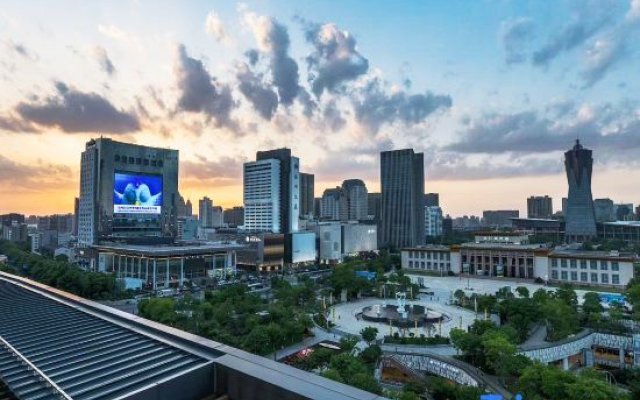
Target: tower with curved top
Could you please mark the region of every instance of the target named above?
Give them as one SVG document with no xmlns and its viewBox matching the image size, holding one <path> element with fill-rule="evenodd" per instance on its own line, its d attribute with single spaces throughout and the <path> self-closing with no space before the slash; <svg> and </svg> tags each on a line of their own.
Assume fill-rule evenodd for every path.
<svg viewBox="0 0 640 400">
<path fill-rule="evenodd" d="M 590 239 L 596 236 L 596 222 L 591 188 L 592 168 L 593 164 L 592 151 L 583 147 L 577 139 L 574 147 L 565 153 L 565 166 L 568 182 L 569 189 L 565 217 L 565 238 L 567 242 L 582 242 Z"/>
</svg>

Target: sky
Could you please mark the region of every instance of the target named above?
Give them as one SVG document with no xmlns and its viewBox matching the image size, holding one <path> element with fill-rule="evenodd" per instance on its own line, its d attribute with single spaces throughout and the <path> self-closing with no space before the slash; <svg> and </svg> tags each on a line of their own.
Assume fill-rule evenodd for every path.
<svg viewBox="0 0 640 400">
<path fill-rule="evenodd" d="M 0 213 L 15 211 L 30 214 L 69 213 L 78 194 L 80 155 L 89 139 L 102 136 L 121 141 L 180 150 L 180 193 L 195 204 L 205 194 L 224 207 L 242 205 L 242 163 L 255 159 L 255 151 L 288 146 L 301 160 L 301 171 L 315 174 L 315 196 L 349 178 L 363 178 L 370 192 L 379 191 L 379 151 L 410 147 L 425 154 L 426 192 L 439 192 L 444 213 L 454 216 L 478 214 L 487 209 L 518 209 L 525 215 L 528 195 L 552 195 L 556 210 L 567 191 L 562 155 L 578 139 L 594 152 L 593 195 L 627 203 L 640 202 L 640 0 L 591 0 L 311 1 L 306 0 L 206 1 L 4 1 L 0 13 Z"/>
</svg>

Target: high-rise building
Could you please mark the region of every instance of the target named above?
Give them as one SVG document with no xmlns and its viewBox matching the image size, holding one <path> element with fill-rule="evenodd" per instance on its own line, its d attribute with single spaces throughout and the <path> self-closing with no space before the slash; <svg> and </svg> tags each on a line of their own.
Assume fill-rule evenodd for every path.
<svg viewBox="0 0 640 400">
<path fill-rule="evenodd" d="M 193 211 L 192 204 L 190 200 L 187 200 L 186 204 L 185 205 L 185 216 L 190 217 L 193 215 Z"/>
<path fill-rule="evenodd" d="M 577 139 L 573 148 L 565 153 L 565 165 L 569 188 L 565 216 L 565 237 L 568 242 L 580 242 L 596 236 L 596 222 L 591 188 L 592 168 L 593 162 L 592 151 L 584 148 Z"/>
<path fill-rule="evenodd" d="M 607 198 L 601 199 L 594 199 L 594 210 L 595 214 L 596 222 L 609 222 L 616 221 L 616 215 L 615 210 L 614 203 L 611 199 Z"/>
<path fill-rule="evenodd" d="M 279 205 L 280 209 L 279 216 L 280 233 L 289 233 L 298 231 L 298 226 L 300 211 L 300 194 L 299 159 L 291 155 L 291 150 L 287 148 L 264 151 L 258 151 L 256 157 L 256 161 L 275 160 L 279 161 Z"/>
<path fill-rule="evenodd" d="M 73 230 L 73 214 L 55 214 L 47 216 L 39 216 L 38 221 L 37 227 L 38 231 L 43 231 L 52 230 L 61 233 L 71 233 Z"/>
<path fill-rule="evenodd" d="M 439 201 L 439 193 L 426 193 L 425 196 L 425 207 L 438 207 L 440 206 Z"/>
<path fill-rule="evenodd" d="M 320 206 L 321 211 L 320 214 L 320 219 L 335 221 L 344 221 L 348 219 L 347 199 L 344 192 L 341 187 L 335 187 L 337 188 L 326 189 L 323 193 Z"/>
<path fill-rule="evenodd" d="M 276 159 L 268 159 L 259 161 L 245 163 L 243 175 L 244 183 L 243 192 L 244 214 L 244 225 L 246 230 L 253 232 L 264 232 L 281 233 L 281 222 L 280 213 L 282 209 L 281 204 L 281 193 L 280 186 L 281 180 L 280 161 Z"/>
<path fill-rule="evenodd" d="M 397 248 L 415 246 L 425 242 L 424 233 L 424 158 L 422 153 L 414 153 L 413 149 L 398 150 L 381 152 L 380 174 L 381 178 L 381 209 L 379 227 L 380 246 L 385 247 L 389 246 Z"/>
<path fill-rule="evenodd" d="M 6 214 L 0 215 L 0 225 L 5 226 L 11 226 L 15 224 L 21 224 L 25 223 L 25 216 L 22 214 L 12 213 L 8 213 L 10 214 Z"/>
<path fill-rule="evenodd" d="M 562 215 L 564 216 L 566 215 L 566 211 L 568 202 L 568 198 L 564 197 L 562 199 Z"/>
<path fill-rule="evenodd" d="M 315 219 L 319 219 L 321 214 L 321 198 L 319 197 L 313 199 L 314 207 L 313 212 L 314 210 L 314 215 Z"/>
<path fill-rule="evenodd" d="M 443 233 L 443 216 L 442 209 L 438 206 L 425 206 L 425 236 L 430 237 L 441 236 Z"/>
<path fill-rule="evenodd" d="M 347 220 L 354 221 L 362 221 L 367 219 L 368 215 L 368 194 L 366 186 L 362 180 L 358 179 L 350 179 L 343 181 L 342 188 L 346 201 L 347 210 L 341 214 L 346 214 Z"/>
<path fill-rule="evenodd" d="M 453 231 L 453 220 L 448 214 L 444 219 L 443 217 L 442 226 L 442 235 L 444 236 L 448 236 L 452 235 Z"/>
<path fill-rule="evenodd" d="M 199 209 L 198 218 L 200 227 L 205 228 L 212 228 L 214 225 L 214 210 L 213 201 L 209 198 L 205 196 L 205 197 L 199 200 Z"/>
<path fill-rule="evenodd" d="M 638 206 L 636 206 L 635 210 L 636 216 L 636 220 L 640 221 L 640 205 Z"/>
<path fill-rule="evenodd" d="M 625 204 L 621 203 L 614 205 L 615 216 L 617 221 L 631 221 L 635 220 L 634 209 L 633 204 L 629 203 Z"/>
<path fill-rule="evenodd" d="M 75 196 L 74 203 L 73 226 L 72 235 L 77 237 L 78 233 L 78 227 L 79 207 L 79 198 Z"/>
<path fill-rule="evenodd" d="M 512 223 L 511 218 L 519 218 L 519 210 L 484 210 L 483 213 L 483 222 L 485 226 L 492 227 L 511 227 Z"/>
<path fill-rule="evenodd" d="M 548 219 L 552 218 L 553 214 L 552 198 L 546 195 L 544 196 L 532 196 L 527 199 L 527 217 L 529 218 Z"/>
<path fill-rule="evenodd" d="M 81 160 L 78 230 L 78 242 L 81 247 L 92 245 L 104 240 L 132 241 L 154 243 L 171 242 L 176 235 L 179 151 L 175 150 L 136 145 L 114 141 L 108 138 L 100 138 L 87 141 Z"/>
<path fill-rule="evenodd" d="M 236 227 L 244 225 L 244 207 L 240 206 L 236 206 L 229 209 L 224 209 L 223 219 L 225 224 L 230 227 Z"/>
<path fill-rule="evenodd" d="M 307 173 L 300 173 L 300 193 L 299 197 L 300 201 L 300 217 L 309 219 L 309 218 L 314 216 L 314 175 Z"/>
<path fill-rule="evenodd" d="M 380 216 L 381 193 L 368 193 L 368 219 L 375 221 L 378 221 Z"/>
</svg>

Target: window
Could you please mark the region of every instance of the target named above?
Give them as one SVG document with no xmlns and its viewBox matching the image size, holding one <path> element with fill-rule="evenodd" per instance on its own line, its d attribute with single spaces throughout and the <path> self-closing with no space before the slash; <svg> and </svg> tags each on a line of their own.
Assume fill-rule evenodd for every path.
<svg viewBox="0 0 640 400">
<path fill-rule="evenodd" d="M 421 268 L 424 269 L 425 267 L 425 263 L 423 260 L 421 263 Z"/>
<path fill-rule="evenodd" d="M 601 273 L 601 282 L 604 283 L 608 283 L 609 279 L 608 281 L 608 274 L 603 273 L 602 275 Z"/>
<path fill-rule="evenodd" d="M 552 261 L 552 267 L 557 267 L 557 259 L 553 258 Z"/>
<path fill-rule="evenodd" d="M 594 270 L 597 269 L 597 261 L 595 260 L 590 260 L 590 269 Z"/>
<path fill-rule="evenodd" d="M 561 267 L 563 268 L 567 268 L 567 260 L 565 259 L 561 259 Z"/>
<path fill-rule="evenodd" d="M 411 259 L 408 264 L 409 264 L 409 268 L 412 268 L 413 266 L 413 262 Z"/>
<path fill-rule="evenodd" d="M 162 160 L 158 160 L 157 162 L 157 166 L 160 167 L 164 166 L 163 165 L 163 161 Z"/>
<path fill-rule="evenodd" d="M 577 267 L 577 263 L 576 259 L 571 259 L 570 262 L 570 266 L 572 269 L 576 269 Z"/>
<path fill-rule="evenodd" d="M 120 161 L 120 156 L 119 155 L 115 155 L 114 157 L 115 161 Z"/>
<path fill-rule="evenodd" d="M 601 263 L 601 268 L 599 269 L 604 270 L 608 270 L 608 262 L 606 260 L 602 260 Z"/>
<path fill-rule="evenodd" d="M 580 276 L 580 280 L 583 282 L 587 282 L 588 280 L 588 273 L 586 272 L 581 272 Z"/>
<path fill-rule="evenodd" d="M 157 165 L 156 160 L 151 160 L 151 166 L 154 167 Z"/>
<path fill-rule="evenodd" d="M 431 262 L 428 261 L 426 264 L 427 268 L 430 269 L 431 269 Z"/>
<path fill-rule="evenodd" d="M 136 158 L 136 165 L 141 165 L 142 161 L 142 159 L 140 158 Z"/>
<path fill-rule="evenodd" d="M 621 284 L 620 283 L 619 275 L 617 274 L 612 274 L 612 284 L 619 285 L 617 284 Z"/>
<path fill-rule="evenodd" d="M 598 274 L 596 273 L 591 273 L 591 282 L 593 283 L 597 283 L 598 281 Z"/>
<path fill-rule="evenodd" d="M 143 165 L 146 166 L 150 165 L 149 164 L 149 160 L 148 159 L 144 159 L 143 161 Z"/>
<path fill-rule="evenodd" d="M 552 270 L 552 279 L 557 280 L 558 278 L 558 271 L 556 270 Z"/>
<path fill-rule="evenodd" d="M 614 271 L 619 271 L 619 264 L 616 260 L 616 262 L 612 262 L 611 265 L 611 270 Z"/>
<path fill-rule="evenodd" d="M 425 253 L 423 252 L 420 253 L 420 258 L 423 259 L 425 259 Z"/>
<path fill-rule="evenodd" d="M 133 157 L 128 157 L 128 163 L 130 164 L 134 164 L 135 161 Z"/>
<path fill-rule="evenodd" d="M 577 276 L 577 272 L 575 271 L 571 271 L 571 279 L 572 281 L 576 281 L 578 280 Z"/>
<path fill-rule="evenodd" d="M 561 271 L 561 278 L 562 280 L 566 280 L 568 279 L 568 275 L 567 271 Z"/>
<path fill-rule="evenodd" d="M 580 263 L 580 268 L 583 269 L 587 269 L 587 261 L 585 260 L 581 260 Z"/>
</svg>

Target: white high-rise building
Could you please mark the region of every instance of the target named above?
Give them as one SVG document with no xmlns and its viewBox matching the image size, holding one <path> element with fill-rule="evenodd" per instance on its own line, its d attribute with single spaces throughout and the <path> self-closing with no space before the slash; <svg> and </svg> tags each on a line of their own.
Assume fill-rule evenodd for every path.
<svg viewBox="0 0 640 400">
<path fill-rule="evenodd" d="M 426 206 L 425 209 L 425 236 L 442 236 L 442 225 L 443 217 L 442 208 L 435 206 Z"/>
<path fill-rule="evenodd" d="M 243 194 L 244 204 L 244 225 L 246 230 L 254 232 L 268 232 L 281 233 L 280 218 L 281 201 L 280 196 L 280 161 L 277 159 L 266 159 L 258 161 L 245 163 L 243 172 L 244 180 L 244 190 Z"/>
<path fill-rule="evenodd" d="M 199 200 L 199 209 L 198 218 L 200 227 L 206 228 L 213 227 L 213 202 L 209 197 L 205 197 Z"/>
</svg>

